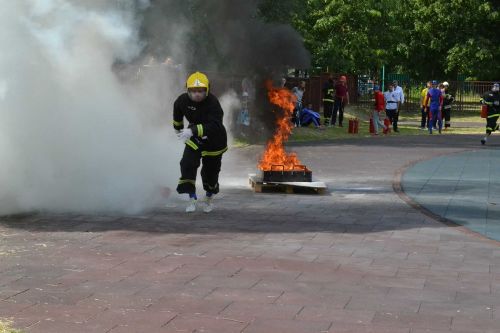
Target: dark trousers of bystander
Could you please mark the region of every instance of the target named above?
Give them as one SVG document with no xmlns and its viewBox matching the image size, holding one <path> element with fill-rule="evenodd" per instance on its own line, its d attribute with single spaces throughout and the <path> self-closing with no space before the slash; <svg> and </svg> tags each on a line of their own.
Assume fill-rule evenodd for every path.
<svg viewBox="0 0 500 333">
<path fill-rule="evenodd" d="M 344 126 L 343 125 L 344 109 L 344 105 L 343 98 L 336 98 L 334 104 L 332 118 L 331 124 L 335 126 L 337 119 L 337 111 L 338 113 L 338 122 L 340 127 Z"/>
<path fill-rule="evenodd" d="M 427 107 L 422 107 L 421 110 L 421 129 L 428 128 L 429 124 L 429 108 Z"/>
<path fill-rule="evenodd" d="M 387 117 L 390 121 L 393 127 L 393 130 L 397 132 L 398 130 L 399 132 L 398 127 L 399 111 L 396 109 L 386 109 L 386 113 Z"/>
</svg>

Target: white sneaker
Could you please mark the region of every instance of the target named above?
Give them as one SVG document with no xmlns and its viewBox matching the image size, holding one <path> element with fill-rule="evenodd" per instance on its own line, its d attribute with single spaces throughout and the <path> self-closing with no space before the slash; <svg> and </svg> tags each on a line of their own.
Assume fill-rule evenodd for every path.
<svg viewBox="0 0 500 333">
<path fill-rule="evenodd" d="M 197 200 L 193 198 L 191 198 L 188 206 L 186 207 L 185 212 L 187 213 L 191 213 L 196 211 L 196 206 Z"/>
<path fill-rule="evenodd" d="M 213 197 L 206 197 L 204 204 L 205 204 L 203 210 L 206 213 L 210 213 L 214 208 L 213 201 Z"/>
</svg>

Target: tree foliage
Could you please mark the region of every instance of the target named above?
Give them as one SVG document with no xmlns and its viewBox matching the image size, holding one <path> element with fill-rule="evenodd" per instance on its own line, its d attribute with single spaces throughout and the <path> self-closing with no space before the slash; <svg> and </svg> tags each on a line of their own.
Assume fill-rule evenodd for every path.
<svg viewBox="0 0 500 333">
<path fill-rule="evenodd" d="M 384 65 L 391 71 L 404 72 L 416 78 L 424 78 L 455 77 L 460 74 L 481 79 L 498 79 L 500 75 L 500 14 L 498 1 L 470 0 L 360 0 L 353 1 L 334 0 L 262 0 L 260 14 L 267 20 L 291 23 L 303 35 L 305 46 L 311 51 L 313 66 L 336 72 L 365 73 L 376 72 Z"/>
</svg>

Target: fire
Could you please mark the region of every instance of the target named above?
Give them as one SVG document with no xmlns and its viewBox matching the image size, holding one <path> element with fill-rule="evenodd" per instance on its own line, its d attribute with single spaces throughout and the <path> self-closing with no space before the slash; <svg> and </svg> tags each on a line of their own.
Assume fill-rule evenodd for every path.
<svg viewBox="0 0 500 333">
<path fill-rule="evenodd" d="M 292 92 L 285 88 L 274 88 L 269 80 L 266 85 L 268 92 L 268 97 L 271 103 L 279 107 L 283 111 L 279 113 L 276 113 L 277 117 L 276 123 L 277 127 L 274 135 L 272 139 L 268 141 L 266 149 L 258 166 L 263 171 L 271 170 L 272 166 L 280 166 L 275 168 L 275 170 L 280 170 L 283 165 L 285 170 L 292 170 L 296 169 L 296 166 L 302 164 L 295 153 L 286 153 L 284 149 L 283 143 L 287 141 L 292 131 L 292 124 L 290 120 L 295 107 L 296 97 Z"/>
</svg>

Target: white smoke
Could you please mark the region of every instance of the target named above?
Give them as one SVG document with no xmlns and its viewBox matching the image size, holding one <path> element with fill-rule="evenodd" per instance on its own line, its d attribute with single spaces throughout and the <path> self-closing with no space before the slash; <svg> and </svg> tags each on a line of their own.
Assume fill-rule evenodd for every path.
<svg viewBox="0 0 500 333">
<path fill-rule="evenodd" d="M 161 85 L 137 83 L 133 85 L 122 83 L 111 68 L 117 59 L 126 62 L 137 56 L 143 47 L 139 39 L 136 11 L 148 5 L 149 1 L 119 0 L 115 1 L 99 0 L 4 0 L 0 12 L 0 143 L 0 214 L 39 210 L 85 212 L 117 211 L 134 213 L 162 203 L 161 188 L 175 186 L 179 173 L 178 163 L 182 146 L 172 134 L 170 106 L 175 94 L 167 90 L 160 93 L 153 88 Z"/>
<path fill-rule="evenodd" d="M 230 129 L 234 128 L 235 124 L 238 120 L 238 114 L 241 109 L 241 102 L 236 92 L 232 89 L 225 92 L 220 98 L 220 102 L 221 106 L 224 111 L 224 119 L 223 121 L 225 126 L 228 130 L 228 142 L 232 143 L 234 138 Z"/>
</svg>

